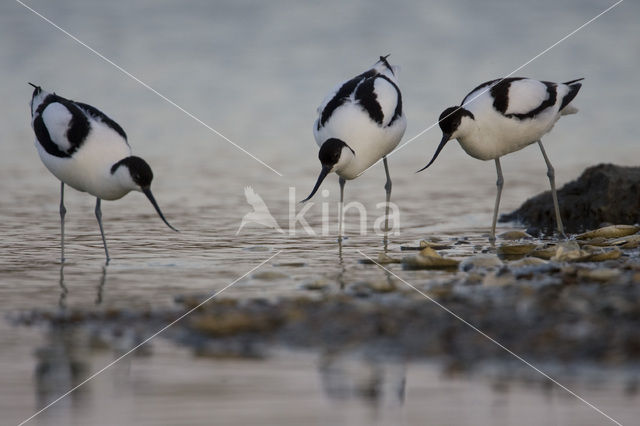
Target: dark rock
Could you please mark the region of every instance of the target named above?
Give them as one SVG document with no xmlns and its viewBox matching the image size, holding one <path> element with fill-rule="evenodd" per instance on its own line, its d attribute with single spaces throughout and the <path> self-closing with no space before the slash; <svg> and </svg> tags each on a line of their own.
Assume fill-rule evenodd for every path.
<svg viewBox="0 0 640 426">
<path fill-rule="evenodd" d="M 619 224 L 634 224 L 640 222 L 640 167 L 623 167 L 610 164 L 601 164 L 587 168 L 577 180 L 567 183 L 558 192 L 561 214 L 566 232 L 575 233 L 596 228 L 603 222 Z M 547 191 L 528 200 L 518 209 L 513 212 L 501 216 L 500 222 L 519 221 L 528 227 L 527 232 L 536 234 L 545 233 L 553 233 L 556 227 L 553 203 L 550 191 Z"/>
</svg>

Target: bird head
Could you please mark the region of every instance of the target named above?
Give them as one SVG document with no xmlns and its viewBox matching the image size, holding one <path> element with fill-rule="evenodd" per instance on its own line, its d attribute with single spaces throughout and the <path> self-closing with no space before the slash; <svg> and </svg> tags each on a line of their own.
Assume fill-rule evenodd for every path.
<svg viewBox="0 0 640 426">
<path fill-rule="evenodd" d="M 457 138 L 465 133 L 471 123 L 474 119 L 474 115 L 469 111 L 460 106 L 455 106 L 445 109 L 440 115 L 438 123 L 443 133 L 441 140 L 431 161 L 424 167 L 417 172 L 419 172 L 429 167 L 435 160 L 443 148 L 449 140 Z"/>
<path fill-rule="evenodd" d="M 301 202 L 306 202 L 316 193 L 322 182 L 330 172 L 338 172 L 351 162 L 355 156 L 355 152 L 342 140 L 335 138 L 330 138 L 324 142 L 320 149 L 318 156 L 322 166 L 321 172 L 313 189 L 310 195 Z"/>
<path fill-rule="evenodd" d="M 30 85 L 35 88 L 34 89 L 30 103 L 32 117 L 34 116 L 36 111 L 38 107 L 50 93 L 45 91 L 39 86 L 37 86 L 32 83 L 27 83 Z"/>
<path fill-rule="evenodd" d="M 129 156 L 114 164 L 111 169 L 111 173 L 125 189 L 139 191 L 145 194 L 157 212 L 160 217 L 168 227 L 177 232 L 178 230 L 171 226 L 165 218 L 158 205 L 150 189 L 150 186 L 153 179 L 153 173 L 149 165 L 142 158 L 134 156 Z"/>
</svg>

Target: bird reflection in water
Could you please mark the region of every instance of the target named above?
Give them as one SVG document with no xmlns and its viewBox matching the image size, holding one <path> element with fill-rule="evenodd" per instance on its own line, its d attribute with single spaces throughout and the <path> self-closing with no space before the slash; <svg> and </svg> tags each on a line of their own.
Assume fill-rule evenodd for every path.
<svg viewBox="0 0 640 426">
<path fill-rule="evenodd" d="M 67 296 L 69 292 L 68 288 L 65 283 L 65 278 L 64 271 L 65 265 L 63 262 L 60 266 L 59 279 L 60 294 L 58 304 L 60 309 L 65 310 L 67 309 L 66 302 Z M 103 296 L 104 288 L 106 283 L 107 275 L 107 265 L 106 263 L 102 266 L 102 270 L 97 288 L 96 294 L 95 305 L 100 305 L 103 300 Z"/>
<path fill-rule="evenodd" d="M 401 416 L 401 409 L 405 400 L 406 378 L 406 363 L 402 361 L 393 361 L 359 357 L 346 353 L 327 351 L 321 355 L 318 367 L 322 388 L 328 398 L 332 401 L 343 404 L 362 404 L 370 410 L 376 424 L 383 419 L 391 421 L 391 417 Z"/>
</svg>

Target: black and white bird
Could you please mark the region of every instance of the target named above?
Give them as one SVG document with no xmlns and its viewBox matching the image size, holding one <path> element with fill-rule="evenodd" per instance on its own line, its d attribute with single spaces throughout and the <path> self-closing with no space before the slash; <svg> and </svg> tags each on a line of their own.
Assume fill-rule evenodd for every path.
<svg viewBox="0 0 640 426">
<path fill-rule="evenodd" d="M 538 143 L 547 166 L 547 174 L 550 184 L 559 234 L 564 235 L 555 185 L 554 171 L 541 141 L 542 136 L 549 132 L 562 115 L 574 114 L 579 111 L 571 103 L 580 90 L 582 78 L 562 83 L 556 83 L 524 78 L 515 77 L 488 81 L 478 86 L 465 96 L 460 106 L 450 107 L 443 111 L 438 121 L 443 133 L 441 141 L 432 159 L 421 171 L 430 166 L 449 140 L 456 138 L 467 154 L 481 160 L 494 159 L 497 171 L 497 191 L 490 239 L 495 242 L 495 230 L 503 182 L 500 157 L 523 148 L 533 143 Z"/>
<path fill-rule="evenodd" d="M 388 226 L 389 204 L 392 184 L 386 157 L 399 143 L 406 129 L 406 120 L 402 106 L 402 98 L 397 79 L 398 67 L 389 65 L 388 55 L 381 58 L 367 71 L 335 87 L 324 100 L 318 109 L 318 116 L 314 124 L 313 130 L 316 141 L 320 147 L 319 156 L 322 168 L 316 183 L 311 193 L 303 202 L 312 198 L 327 175 L 332 172 L 338 173 L 340 186 L 340 215 L 339 234 L 342 235 L 342 209 L 345 182 L 357 177 L 382 158 L 386 175 L 386 213 L 385 230 Z"/>
<path fill-rule="evenodd" d="M 146 195 L 163 221 L 172 229 L 177 232 L 166 220 L 153 196 L 150 187 L 153 177 L 152 169 L 143 159 L 131 155 L 131 150 L 125 133 L 121 126 L 99 110 L 90 105 L 66 99 L 53 93 L 49 93 L 29 82 L 34 88 L 31 101 L 32 126 L 36 136 L 35 144 L 42 162 L 61 182 L 60 216 L 61 220 L 61 261 L 64 262 L 64 219 L 66 212 L 64 204 L 64 185 L 66 184 L 79 191 L 88 193 L 96 197 L 95 214 L 97 218 L 108 264 L 110 259 L 102 223 L 101 200 L 117 200 L 133 190 L 140 191 Z"/>
</svg>

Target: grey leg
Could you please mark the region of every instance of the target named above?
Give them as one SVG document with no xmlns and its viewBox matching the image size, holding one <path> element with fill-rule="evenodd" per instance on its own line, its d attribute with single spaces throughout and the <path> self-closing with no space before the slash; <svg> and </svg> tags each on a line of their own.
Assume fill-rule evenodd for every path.
<svg viewBox="0 0 640 426">
<path fill-rule="evenodd" d="M 343 241 L 342 240 L 343 232 L 343 207 L 344 187 L 347 181 L 341 177 L 339 177 L 340 191 L 339 217 L 339 242 Z"/>
<path fill-rule="evenodd" d="M 61 221 L 61 263 L 65 263 L 64 250 L 64 221 L 66 213 L 66 209 L 64 205 L 64 184 L 65 183 L 61 182 L 61 192 L 60 209 L 59 209 Z"/>
<path fill-rule="evenodd" d="M 561 217 L 555 184 L 555 172 L 553 167 L 550 161 L 540 140 L 537 140 L 547 166 L 547 174 L 550 183 L 556 218 L 557 226 L 559 233 L 563 236 L 565 236 Z"/>
<path fill-rule="evenodd" d="M 385 252 L 387 251 L 388 235 L 388 231 L 389 229 L 388 224 L 390 204 L 390 199 L 392 186 L 392 182 L 390 177 L 387 159 L 385 155 L 383 158 L 383 162 L 385 170 L 386 178 L 386 182 L 384 187 L 386 192 L 386 203 L 385 214 L 384 237 L 384 248 Z"/>
<path fill-rule="evenodd" d="M 101 199 L 97 198 L 95 210 L 95 214 L 98 221 L 99 226 L 102 238 L 106 256 L 106 264 L 108 264 L 110 260 L 109 254 L 108 252 L 107 245 L 103 229 L 102 219 L 101 206 Z"/>
<path fill-rule="evenodd" d="M 500 163 L 499 158 L 496 158 L 495 161 L 497 173 L 497 183 L 496 181 L 497 188 L 497 192 L 494 209 L 492 225 L 491 234 L 489 238 L 491 242 L 495 242 L 495 231 L 501 195 L 502 190 L 504 181 L 503 177 Z"/>
</svg>

